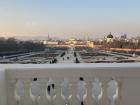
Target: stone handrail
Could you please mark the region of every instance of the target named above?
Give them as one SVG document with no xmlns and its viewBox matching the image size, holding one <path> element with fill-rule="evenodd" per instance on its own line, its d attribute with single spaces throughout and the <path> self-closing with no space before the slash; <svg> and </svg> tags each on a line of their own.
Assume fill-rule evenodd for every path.
<svg viewBox="0 0 140 105">
<path fill-rule="evenodd" d="M 96 66 L 84 64 L 73 64 L 65 65 L 60 64 L 56 65 L 46 66 L 42 68 L 31 67 L 29 68 L 20 67 L 18 68 L 12 68 L 6 69 L 6 74 L 7 96 L 7 105 L 63 105 L 67 104 L 72 105 L 126 105 L 133 105 L 137 103 L 138 105 L 140 102 L 139 98 L 140 96 L 140 67 L 130 66 Z M 71 85 L 67 85 L 64 87 L 72 86 L 68 89 L 70 89 L 70 94 L 72 95 L 70 99 L 66 101 L 64 99 L 62 96 L 62 88 L 65 77 L 69 82 L 67 83 Z M 31 92 L 31 84 L 34 82 L 38 82 L 40 87 L 40 91 L 38 96 L 35 101 Z M 47 89 L 50 78 L 53 80 L 55 86 L 54 88 L 53 99 L 48 98 L 48 93 Z M 23 96 L 21 96 L 17 98 L 16 89 L 16 85 L 19 80 L 22 81 L 23 85 Z M 83 97 L 86 97 L 80 100 L 77 95 L 79 95 Z M 83 95 L 82 92 L 84 91 L 85 88 L 85 91 Z M 79 78 L 84 78 L 80 80 Z M 77 89 L 81 89 L 82 90 L 77 90 Z M 77 87 L 80 86 L 80 88 Z M 80 93 L 77 92 L 80 91 Z"/>
</svg>

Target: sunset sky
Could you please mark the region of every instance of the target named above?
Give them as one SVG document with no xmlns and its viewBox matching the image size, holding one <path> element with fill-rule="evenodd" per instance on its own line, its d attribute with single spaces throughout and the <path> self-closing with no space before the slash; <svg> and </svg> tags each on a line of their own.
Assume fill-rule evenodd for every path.
<svg viewBox="0 0 140 105">
<path fill-rule="evenodd" d="M 0 0 L 0 36 L 11 37 L 31 38 L 34 37 L 39 38 L 47 36 L 49 34 L 54 37 L 92 37 L 90 38 L 102 37 L 111 32 L 115 35 L 121 35 L 125 33 L 129 35 L 136 36 L 140 36 L 140 0 Z"/>
</svg>

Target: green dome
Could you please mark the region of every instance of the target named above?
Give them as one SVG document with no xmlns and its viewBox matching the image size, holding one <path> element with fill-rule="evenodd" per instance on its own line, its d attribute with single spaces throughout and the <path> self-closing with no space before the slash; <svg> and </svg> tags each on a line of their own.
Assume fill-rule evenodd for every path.
<svg viewBox="0 0 140 105">
<path fill-rule="evenodd" d="M 111 33 L 106 37 L 109 38 L 113 38 L 113 35 Z"/>
</svg>

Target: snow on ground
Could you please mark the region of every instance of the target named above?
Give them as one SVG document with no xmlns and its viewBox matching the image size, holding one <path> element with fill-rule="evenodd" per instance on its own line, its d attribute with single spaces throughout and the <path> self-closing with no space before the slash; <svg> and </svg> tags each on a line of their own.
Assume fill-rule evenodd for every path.
<svg viewBox="0 0 140 105">
<path fill-rule="evenodd" d="M 76 59 L 74 56 L 74 48 L 71 48 L 67 51 L 66 51 L 64 56 L 58 59 L 58 63 L 75 63 L 75 59 Z"/>
</svg>

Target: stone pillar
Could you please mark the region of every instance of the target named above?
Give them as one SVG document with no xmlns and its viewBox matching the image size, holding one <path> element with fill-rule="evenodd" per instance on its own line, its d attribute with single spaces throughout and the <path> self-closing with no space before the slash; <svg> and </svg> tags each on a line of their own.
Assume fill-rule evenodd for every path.
<svg viewBox="0 0 140 105">
<path fill-rule="evenodd" d="M 118 104 L 118 99 L 119 97 L 118 92 L 119 94 L 118 81 L 116 79 L 112 78 L 108 83 L 107 93 L 109 102 L 110 105 L 118 105 L 117 102 Z"/>
<path fill-rule="evenodd" d="M 101 104 L 102 94 L 103 96 L 102 87 L 102 82 L 99 82 L 101 81 L 97 78 L 96 77 L 92 83 L 92 87 L 93 85 L 92 90 L 92 96 L 94 103 L 93 101 L 94 105 L 100 105 Z"/>
<path fill-rule="evenodd" d="M 64 102 L 62 103 L 66 104 L 70 104 L 72 93 L 71 85 L 72 87 L 72 85 L 67 78 L 64 78 L 64 81 L 61 85 L 61 94 Z"/>
<path fill-rule="evenodd" d="M 47 80 L 40 80 L 40 84 L 41 92 L 39 103 L 39 105 L 47 105 L 47 94 L 46 96 L 47 88 Z"/>
<path fill-rule="evenodd" d="M 30 85 L 31 87 L 30 83 L 31 85 L 31 80 L 29 79 L 25 79 L 24 81 L 23 79 L 24 88 L 24 92 L 23 101 L 23 105 L 32 105 L 32 102 L 30 92 Z"/>
<path fill-rule="evenodd" d="M 7 86 L 8 90 L 8 105 L 17 105 L 15 95 L 16 81 L 16 79 L 12 79 L 14 80 L 9 80 L 8 83 L 8 88 Z"/>
</svg>

